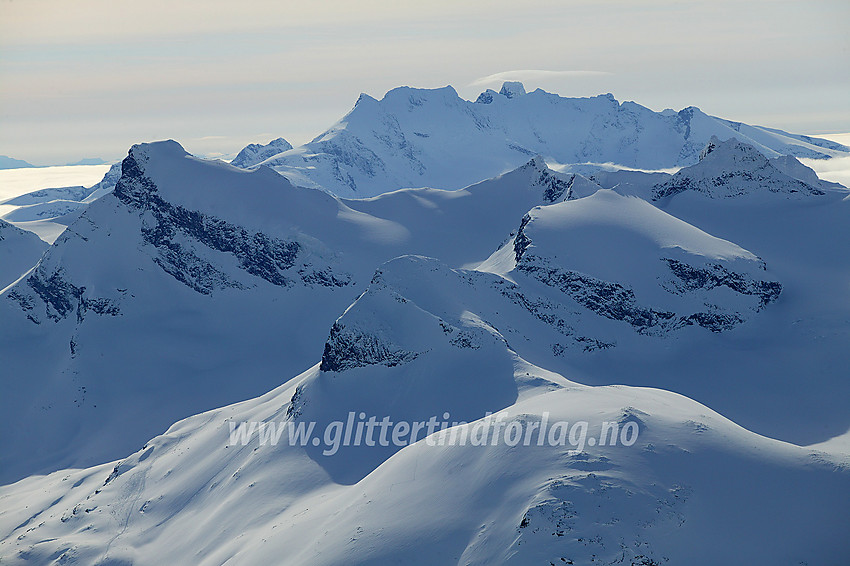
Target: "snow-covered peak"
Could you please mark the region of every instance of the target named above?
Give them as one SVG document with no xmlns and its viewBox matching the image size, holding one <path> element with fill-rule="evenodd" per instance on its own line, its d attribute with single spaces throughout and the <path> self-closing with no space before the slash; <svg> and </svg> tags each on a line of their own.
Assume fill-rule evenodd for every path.
<svg viewBox="0 0 850 566">
<path fill-rule="evenodd" d="M 735 244 L 713 236 L 665 212 L 637 197 L 623 196 L 611 190 L 601 189 L 591 196 L 570 202 L 538 207 L 529 212 L 523 233 L 527 236 L 531 233 L 539 234 L 535 239 L 538 246 L 550 247 L 551 251 L 559 254 L 580 271 L 590 271 L 602 266 L 611 271 L 606 275 L 624 274 L 628 271 L 624 264 L 637 248 L 675 249 L 713 261 L 758 260 L 755 255 Z M 630 242 L 629 249 L 622 249 L 620 239 Z M 568 242 L 582 242 L 582 245 L 569 245 Z"/>
<path fill-rule="evenodd" d="M 376 442 L 348 441 L 334 456 L 321 456 L 313 447 L 289 444 L 287 435 L 306 420 L 287 413 L 298 404 L 300 384 L 319 378 L 314 368 L 267 395 L 182 420 L 123 460 L 87 469 L 65 470 L 5 487 L 0 556 L 12 562 L 96 564 L 108 561 L 143 565 L 173 563 L 316 564 L 506 564 L 686 564 L 702 566 L 728 562 L 730 556 L 748 564 L 839 564 L 847 554 L 847 492 L 850 474 L 827 453 L 779 442 L 747 431 L 707 407 L 681 395 L 652 388 L 620 387 L 562 387 L 516 403 L 488 419 L 459 424 L 426 440 L 424 432 L 358 482 L 341 481 L 333 474 L 343 448 L 352 468 L 360 470 L 373 453 L 385 451 L 379 427 L 363 435 L 363 420 L 356 437 Z M 536 439 L 546 420 L 555 440 L 561 433 L 585 444 L 582 452 L 569 452 L 570 447 L 523 441 L 509 447 L 501 438 L 509 426 Z M 406 375 L 396 367 L 358 375 L 361 399 L 383 382 L 397 389 Z M 328 394 L 322 399 L 345 420 L 346 399 Z M 256 430 L 241 443 L 239 425 L 263 425 L 260 441 Z M 629 426 L 639 431 L 627 446 L 617 433 Z M 234 516 L 247 518 L 239 536 L 232 536 Z M 614 426 L 615 441 L 602 442 L 604 425 Z M 332 446 L 317 426 L 312 435 L 331 452 Z M 536 368 L 518 361 L 516 372 L 531 373 Z M 491 395 L 490 387 L 482 382 L 478 394 Z M 573 423 L 590 423 L 584 432 Z M 392 414 L 381 409 L 374 417 Z"/>
<path fill-rule="evenodd" d="M 434 101 L 449 101 L 454 102 L 458 100 L 459 96 L 454 87 L 449 84 L 443 87 L 433 88 L 424 88 L 405 86 L 397 87 L 388 91 L 380 101 L 393 103 L 400 101 L 409 102 L 415 106 L 419 103 Z"/>
<path fill-rule="evenodd" d="M 454 190 L 517 167 L 539 153 L 563 164 L 607 162 L 638 169 L 660 169 L 694 164 L 712 135 L 720 140 L 737 137 L 770 157 L 788 154 L 824 158 L 848 153 L 817 140 L 713 118 L 691 106 L 677 113 L 658 113 L 633 102 L 619 103 L 611 93 L 588 98 L 567 98 L 537 90 L 526 94 L 520 83 L 506 83 L 499 92 L 488 89 L 473 103 L 460 98 L 451 86 L 436 89 L 394 88 L 379 100 L 364 95 L 344 118 L 314 140 L 301 147 L 270 158 L 264 162 L 298 185 L 320 188 L 342 197 L 364 198 L 403 188 L 426 186 Z"/>
<path fill-rule="evenodd" d="M 712 198 L 722 198 L 741 197 L 745 195 L 764 195 L 770 193 L 793 197 L 820 196 L 825 194 L 820 188 L 808 184 L 782 172 L 761 152 L 751 145 L 733 138 L 723 141 L 713 136 L 700 153 L 700 160 L 697 164 L 681 169 L 670 179 L 654 187 L 652 197 L 656 200 L 672 196 L 685 191 L 693 191 Z"/>
<path fill-rule="evenodd" d="M 249 168 L 259 164 L 269 158 L 288 150 L 292 149 L 292 145 L 284 138 L 280 137 L 271 141 L 266 144 L 250 144 L 243 148 L 230 163 L 236 167 Z"/>
<path fill-rule="evenodd" d="M 147 164 L 152 161 L 159 166 L 165 162 L 169 162 L 177 159 L 190 158 L 192 157 L 179 143 L 172 139 L 136 144 L 135 144 L 128 150 L 128 155 L 122 162 L 122 176 L 142 174 L 147 174 Z"/>
<path fill-rule="evenodd" d="M 510 99 L 525 95 L 526 91 L 522 82 L 516 81 L 505 81 L 498 93 Z"/>
<path fill-rule="evenodd" d="M 623 196 L 602 188 L 590 197 L 534 208 L 525 217 L 515 237 L 480 266 L 480 270 L 493 272 L 520 282 L 530 280 L 556 290 L 587 311 L 578 310 L 585 336 L 609 345 L 616 342 L 611 330 L 592 320 L 595 316 L 629 325 L 639 334 L 659 335 L 696 324 L 715 332 L 728 330 L 743 322 L 779 296 L 781 285 L 765 274 L 765 264 L 757 256 L 735 244 L 710 235 L 636 197 Z"/>
<path fill-rule="evenodd" d="M 208 161 L 190 155 L 176 142 L 170 140 L 134 145 L 122 163 L 122 176 L 115 188 L 114 195 L 125 204 L 141 209 L 156 205 L 157 199 L 174 206 L 221 218 L 228 218 L 247 228 L 272 232 L 289 229 L 292 225 L 298 225 L 303 208 L 337 210 L 338 202 L 330 195 L 317 191 L 295 187 L 285 178 L 266 167 L 245 170 L 219 161 Z"/>
</svg>

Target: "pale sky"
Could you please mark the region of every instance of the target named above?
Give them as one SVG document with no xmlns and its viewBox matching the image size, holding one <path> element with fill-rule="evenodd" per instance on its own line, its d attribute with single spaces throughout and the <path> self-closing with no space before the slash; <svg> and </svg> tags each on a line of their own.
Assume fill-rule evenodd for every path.
<svg viewBox="0 0 850 566">
<path fill-rule="evenodd" d="M 65 163 L 86 157 L 121 158 L 133 143 L 173 137 L 196 154 L 233 153 L 244 145 L 283 136 L 296 145 L 310 140 L 346 114 L 362 91 L 378 98 L 394 86 L 438 87 L 451 84 L 468 100 L 508 79 L 524 80 L 528 91 L 537 87 L 566 96 L 588 96 L 611 91 L 619 100 L 634 100 L 655 110 L 694 105 L 721 117 L 803 133 L 850 132 L 850 3 L 846 0 L 619 0 L 365 1 L 209 0 L 194 2 L 175 0 L 0 0 L 0 153 L 39 164 Z"/>
</svg>

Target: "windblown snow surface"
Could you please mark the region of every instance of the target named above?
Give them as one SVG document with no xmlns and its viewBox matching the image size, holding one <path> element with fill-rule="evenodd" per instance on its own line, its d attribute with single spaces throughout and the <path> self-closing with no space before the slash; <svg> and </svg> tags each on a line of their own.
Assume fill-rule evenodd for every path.
<svg viewBox="0 0 850 566">
<path fill-rule="evenodd" d="M 289 167 L 317 148 L 308 144 L 246 168 L 194 158 L 173 141 L 133 146 L 112 191 L 90 202 L 43 256 L 29 255 L 0 294 L 0 409 L 6 418 L 0 453 L 0 564 L 689 564 L 846 564 L 850 553 L 850 412 L 847 408 L 850 326 L 850 191 L 822 180 L 792 156 L 847 151 L 818 141 L 691 113 L 692 134 L 672 140 L 682 113 L 656 113 L 604 97 L 574 101 L 508 84 L 470 104 L 449 91 L 392 90 L 381 102 L 366 98 L 316 145 L 358 139 L 348 157 L 371 155 L 358 127 L 406 137 L 408 126 L 421 134 L 424 175 L 395 163 L 380 180 L 397 189 L 418 178 L 440 179 L 439 162 L 462 189 L 406 188 L 363 199 L 348 199 L 299 185 Z M 447 421 L 411 443 L 331 447 L 327 431 L 359 414 L 397 422 Z M 569 443 L 472 441 L 497 421 L 504 430 L 539 431 L 546 423 L 569 422 Z M 519 123 L 545 140 L 516 162 L 505 158 L 505 132 Z M 623 144 L 622 129 L 597 124 L 629 123 L 624 113 L 650 116 L 637 142 Z M 338 156 L 314 158 L 310 187 L 338 175 Z M 595 168 L 586 162 L 620 161 L 637 170 L 682 165 L 676 174 Z M 578 109 L 589 115 L 569 133 L 555 126 Z M 288 443 L 289 433 L 315 426 L 314 442 Z M 443 141 L 462 130 L 467 153 Z M 611 425 L 635 435 L 610 442 Z M 589 131 L 599 139 L 592 147 L 577 141 Z M 555 172 L 539 154 L 559 155 Z"/>
</svg>

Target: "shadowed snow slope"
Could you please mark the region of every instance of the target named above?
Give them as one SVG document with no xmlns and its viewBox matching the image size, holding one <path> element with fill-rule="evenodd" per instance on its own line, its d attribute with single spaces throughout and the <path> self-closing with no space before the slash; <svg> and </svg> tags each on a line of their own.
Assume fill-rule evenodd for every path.
<svg viewBox="0 0 850 566">
<path fill-rule="evenodd" d="M 696 164 L 700 152 L 713 135 L 723 140 L 733 137 L 751 144 L 768 157 L 783 155 L 823 158 L 848 155 L 848 148 L 833 142 L 724 120 L 706 115 L 696 107 L 658 113 L 633 102 L 619 102 L 610 94 L 587 98 L 565 98 L 539 90 L 526 94 L 521 88 L 485 92 L 474 103 L 461 99 L 452 87 L 433 89 L 396 88 L 388 92 L 380 101 L 364 94 L 342 120 L 311 142 L 264 161 L 299 185 L 321 187 L 339 196 L 366 197 L 405 187 L 429 186 L 453 190 L 517 167 L 536 153 L 560 163 L 607 162 L 649 170 Z"/>
<path fill-rule="evenodd" d="M 225 165 L 194 160 L 174 142 L 135 147 L 123 164 L 124 172 L 114 192 L 94 202 L 52 247 L 33 273 L 2 295 L 2 334 L 4 373 L 0 403 L 5 414 L 18 413 L 22 419 L 1 442 L 3 480 L 59 465 L 78 465 L 112 459 L 115 449 L 129 450 L 180 417 L 265 392 L 286 376 L 302 371 L 322 350 L 319 341 L 336 315 L 356 296 L 351 266 L 372 262 L 354 256 L 344 261 L 329 247 L 357 241 L 361 232 L 375 229 L 365 214 L 333 222 L 344 206 L 324 192 L 295 188 L 269 169 L 250 173 Z M 316 231 L 300 230 L 300 218 L 326 218 L 325 222 L 312 222 Z"/>
</svg>

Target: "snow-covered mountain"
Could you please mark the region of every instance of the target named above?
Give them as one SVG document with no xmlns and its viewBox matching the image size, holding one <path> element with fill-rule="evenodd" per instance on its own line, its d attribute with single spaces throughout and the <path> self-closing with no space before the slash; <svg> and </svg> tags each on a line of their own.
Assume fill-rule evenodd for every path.
<svg viewBox="0 0 850 566">
<path fill-rule="evenodd" d="M 372 199 L 342 201 L 320 191 L 297 188 L 267 169 L 246 172 L 221 163 L 193 159 L 174 142 L 135 146 L 126 160 L 115 193 L 95 201 L 60 238 L 32 274 L 4 294 L 4 341 L 17 351 L 41 354 L 9 356 L 9 370 L 28 386 L 11 388 L 3 398 L 5 409 L 41 426 L 25 426 L 4 440 L 4 470 L 9 479 L 63 465 L 87 465 L 125 453 L 178 418 L 260 392 L 315 363 L 328 328 L 371 277 L 377 264 L 409 252 L 439 258 L 453 267 L 478 267 L 499 276 L 476 287 L 473 300 L 503 331 L 523 357 L 561 372 L 576 370 L 575 352 L 624 351 L 604 363 L 632 363 L 631 351 L 665 350 L 657 339 L 696 325 L 703 335 L 734 328 L 759 316 L 779 296 L 784 280 L 766 271 L 755 253 L 709 235 L 641 201 L 604 192 L 574 201 L 573 188 L 591 194 L 595 185 L 583 177 L 552 172 L 539 157 L 501 177 L 454 192 L 429 189 L 402 190 Z M 591 355 L 582 371 L 585 382 L 612 382 L 611 375 Z M 731 380 L 742 373 L 735 358 L 721 352 L 713 365 Z M 758 430 L 785 435 L 768 414 L 747 412 Z M 32 442 L 69 419 L 78 424 L 32 450 Z M 649 369 L 635 373 L 637 382 L 669 386 L 667 372 L 649 378 Z M 686 381 L 676 388 L 698 397 L 704 394 L 702 383 Z M 138 414 L 118 429 L 103 424 Z M 179 392 L 199 390 L 201 384 L 216 384 L 189 398 Z M 739 408 L 719 402 L 723 409 L 741 419 Z M 270 367 L 268 352 L 278 352 Z"/>
<path fill-rule="evenodd" d="M 311 345 L 319 355 L 322 347 L 307 338 L 323 335 L 333 318 L 357 295 L 347 266 L 361 263 L 356 257 L 345 263 L 316 237 L 298 234 L 299 216 L 332 218 L 344 211 L 333 197 L 319 191 L 292 188 L 286 180 L 268 169 L 250 173 L 225 164 L 192 159 L 174 142 L 135 147 L 123 164 L 123 174 L 114 192 L 93 202 L 57 240 L 32 274 L 2 295 L 2 341 L 4 352 L 3 410 L 21 414 L 14 433 L 3 437 L 0 468 L 5 481 L 58 465 L 82 465 L 113 458 L 114 450 L 128 451 L 176 419 L 239 399 L 257 395 L 306 368 Z M 358 230 L 381 229 L 380 221 L 353 213 L 334 227 L 337 237 L 355 241 Z M 328 289 L 341 289 L 340 295 L 325 296 Z"/>
<path fill-rule="evenodd" d="M 565 302 L 609 320 L 629 324 L 637 333 L 664 334 L 695 324 L 715 332 L 730 330 L 780 297 L 782 286 L 765 273 L 767 267 L 760 258 L 732 243 L 713 237 L 635 197 L 627 197 L 602 189 L 593 195 L 574 202 L 535 208 L 524 219 L 515 236 L 479 268 L 516 280 L 532 280 L 566 296 Z M 577 339 L 595 347 L 609 347 L 615 343 L 597 336 L 583 335 Z M 567 319 L 586 332 L 595 325 L 585 320 L 582 312 L 574 312 Z M 564 242 L 575 242 L 570 246 L 564 246 Z"/>
<path fill-rule="evenodd" d="M 816 176 L 812 179 L 805 166 L 789 155 L 770 160 L 752 146 L 732 138 L 723 142 L 713 136 L 701 153 L 698 163 L 680 170 L 667 181 L 655 187 L 653 196 L 655 200 L 671 197 L 684 191 L 696 191 L 712 198 L 727 198 L 754 195 L 761 199 L 768 193 L 777 193 L 789 197 L 801 198 L 825 195 Z M 806 178 L 812 185 L 797 178 L 798 175 Z"/>
<path fill-rule="evenodd" d="M 846 194 L 847 188 L 837 183 L 820 179 L 815 171 L 790 154 L 767 159 L 751 145 L 732 138 L 722 141 L 714 136 L 700 154 L 700 160 L 692 166 L 684 167 L 675 172 L 633 170 L 605 164 L 580 164 L 554 165 L 558 170 L 567 173 L 580 173 L 599 187 L 615 190 L 618 194 L 637 196 L 643 199 L 658 201 L 685 191 L 690 191 L 709 198 L 740 198 L 762 200 L 783 199 L 787 198 L 798 199 L 835 192 Z"/>
<path fill-rule="evenodd" d="M 449 90 L 394 89 L 380 102 L 364 96 L 343 122 L 316 141 L 252 164 L 267 148 L 253 147 L 240 166 L 192 157 L 173 141 L 137 145 L 93 194 L 48 192 L 26 196 L 20 205 L 85 201 L 66 231 L 0 291 L 0 409 L 7 420 L 0 446 L 0 550 L 0 563 L 119 564 L 193 563 L 430 564 L 839 564 L 850 554 L 848 410 L 850 247 L 850 200 L 846 188 L 823 182 L 790 154 L 840 155 L 846 147 L 708 117 L 696 110 L 658 113 L 607 97 L 565 99 L 511 83 L 470 103 Z M 340 443 L 341 425 L 369 420 L 408 423 L 409 442 Z M 333 183 L 355 182 L 357 191 L 422 184 L 451 187 L 469 177 L 463 189 L 407 188 L 357 200 L 333 196 Z M 619 170 L 599 162 L 611 160 L 645 169 L 684 164 L 676 173 Z M 525 436 L 547 429 L 539 442 L 508 441 L 511 429 Z M 503 440 L 472 441 L 496 422 Z M 316 434 L 288 443 L 289 433 L 312 428 Z"/>
<path fill-rule="evenodd" d="M 334 325 L 320 363 L 262 397 L 202 414 L 178 423 L 125 459 L 82 470 L 67 470 L 0 488 L 0 557 L 11 563 L 185 563 L 376 564 L 683 563 L 705 565 L 727 562 L 837 564 L 850 550 L 847 540 L 850 474 L 847 454 L 799 447 L 751 433 L 701 404 L 674 393 L 649 388 L 583 386 L 526 361 L 510 348 L 507 339 L 454 293 L 471 276 L 422 257 L 402 257 L 383 266 L 365 292 Z M 260 441 L 256 433 L 244 443 L 231 433 L 249 422 L 280 425 L 283 439 L 301 424 L 341 422 L 358 411 L 394 422 L 418 422 L 445 411 L 462 423 L 398 449 L 379 444 L 345 447 L 325 457 L 331 443 Z M 513 442 L 493 430 L 498 421 L 504 430 L 530 431 L 546 422 L 569 423 L 547 431 L 544 443 Z M 637 431 L 634 443 L 612 442 L 601 430 L 604 422 Z M 548 439 L 566 435 L 577 431 L 574 444 L 550 445 Z"/>
<path fill-rule="evenodd" d="M 3 294 L 0 310 L 2 343 L 19 353 L 9 356 L 7 390 L 0 400 L 4 409 L 21 415 L 20 422 L 38 421 L 40 426 L 22 426 L 0 442 L 3 480 L 67 465 L 88 465 L 128 451 L 179 418 L 264 392 L 314 363 L 328 328 L 368 281 L 379 263 L 407 252 L 439 256 L 458 266 L 480 263 L 503 241 L 530 207 L 567 198 L 580 177 L 552 173 L 539 158 L 506 175 L 457 192 L 433 190 L 400 191 L 365 201 L 342 201 L 323 192 L 296 187 L 266 167 L 250 172 L 221 163 L 194 159 L 173 141 L 135 146 L 122 164 L 122 175 L 113 193 L 92 202 L 53 246 L 31 275 Z M 77 423 L 31 449 L 31 444 L 68 420 Z M 278 361 L 269 365 L 271 351 Z M 188 399 L 185 392 L 199 390 Z"/>
<path fill-rule="evenodd" d="M 237 155 L 230 163 L 235 166 L 243 168 L 249 168 L 258 164 L 273 156 L 288 150 L 292 149 L 293 146 L 283 138 L 278 138 L 271 141 L 267 144 L 250 144 L 241 150 Z"/>
<path fill-rule="evenodd" d="M 353 108 L 341 121 L 309 143 L 264 161 L 298 185 L 320 187 L 344 197 L 366 197 L 401 188 L 423 186 L 456 189 L 515 168 L 536 154 L 558 163 L 613 162 L 623 166 L 656 169 L 693 165 L 713 135 L 723 140 L 734 137 L 770 157 L 785 155 L 820 158 L 848 155 L 848 148 L 833 142 L 715 118 L 692 107 L 677 111 L 654 112 L 633 102 L 619 102 L 610 94 L 587 98 L 565 98 L 539 90 L 527 94 L 520 83 L 510 83 L 497 92 L 488 89 L 474 103 L 460 98 L 453 88 L 429 89 L 398 88 L 388 92 L 380 101 L 363 93 Z"/>
</svg>

